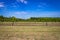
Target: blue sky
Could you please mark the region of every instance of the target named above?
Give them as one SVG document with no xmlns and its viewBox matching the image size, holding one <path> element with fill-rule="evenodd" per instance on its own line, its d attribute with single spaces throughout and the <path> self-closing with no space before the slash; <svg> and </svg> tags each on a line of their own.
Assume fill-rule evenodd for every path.
<svg viewBox="0 0 60 40">
<path fill-rule="evenodd" d="M 60 0 L 0 0 L 0 15 L 6 16 L 9 17 L 14 16 L 18 18 L 24 18 L 37 17 L 60 17 Z"/>
</svg>

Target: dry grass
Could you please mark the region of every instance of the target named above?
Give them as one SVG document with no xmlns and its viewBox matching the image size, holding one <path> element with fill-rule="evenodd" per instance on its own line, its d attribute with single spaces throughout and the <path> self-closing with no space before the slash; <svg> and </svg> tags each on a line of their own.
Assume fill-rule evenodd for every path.
<svg viewBox="0 0 60 40">
<path fill-rule="evenodd" d="M 0 40 L 60 40 L 60 27 L 52 27 L 46 26 L 48 27 L 44 26 L 1 26 L 0 29 Z"/>
<path fill-rule="evenodd" d="M 47 25 L 46 22 L 14 22 L 14 25 L 13 22 L 0 22 L 0 26 L 12 26 L 13 23 L 13 26 L 47 26 L 45 25 L 50 26 L 60 26 L 60 22 L 47 22 Z"/>
</svg>

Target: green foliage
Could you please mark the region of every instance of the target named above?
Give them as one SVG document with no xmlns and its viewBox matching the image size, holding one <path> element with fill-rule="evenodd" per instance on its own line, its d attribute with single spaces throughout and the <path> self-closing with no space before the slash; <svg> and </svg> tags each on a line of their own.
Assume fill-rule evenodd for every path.
<svg viewBox="0 0 60 40">
<path fill-rule="evenodd" d="M 1 16 L 0 17 L 0 21 L 3 22 L 5 17 Z"/>
<path fill-rule="evenodd" d="M 32 17 L 28 19 L 23 19 L 17 18 L 13 16 L 12 17 L 8 17 L 0 16 L 0 22 L 60 22 L 60 17 L 54 17 L 56 18 L 52 17 L 54 18 L 50 17 L 37 17 L 39 18 L 35 17 Z"/>
</svg>

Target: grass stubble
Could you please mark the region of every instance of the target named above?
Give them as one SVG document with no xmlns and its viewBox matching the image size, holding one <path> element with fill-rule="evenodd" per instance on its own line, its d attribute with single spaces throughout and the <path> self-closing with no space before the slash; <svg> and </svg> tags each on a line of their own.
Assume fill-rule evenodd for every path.
<svg viewBox="0 0 60 40">
<path fill-rule="evenodd" d="M 0 40 L 60 40 L 60 27 L 54 26 L 50 27 L 50 26 L 45 27 L 47 26 L 1 26 L 0 29 Z"/>
</svg>

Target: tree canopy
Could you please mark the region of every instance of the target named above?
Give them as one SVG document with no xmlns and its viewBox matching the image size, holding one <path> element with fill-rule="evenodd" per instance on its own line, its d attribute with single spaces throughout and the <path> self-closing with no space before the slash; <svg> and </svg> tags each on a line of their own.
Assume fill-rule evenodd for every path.
<svg viewBox="0 0 60 40">
<path fill-rule="evenodd" d="M 0 16 L 0 22 L 60 22 L 60 17 L 32 17 L 28 19 L 24 19 L 13 17 L 15 16 L 9 17 Z"/>
</svg>

